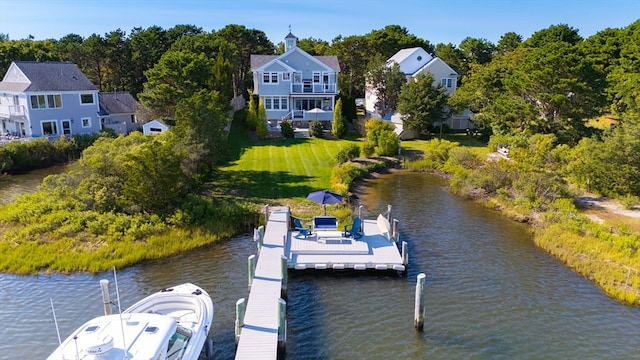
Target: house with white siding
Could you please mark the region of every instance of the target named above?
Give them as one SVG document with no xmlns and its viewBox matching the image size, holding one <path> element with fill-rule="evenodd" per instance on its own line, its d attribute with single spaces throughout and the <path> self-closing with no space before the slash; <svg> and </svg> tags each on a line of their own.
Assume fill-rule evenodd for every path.
<svg viewBox="0 0 640 360">
<path fill-rule="evenodd" d="M 290 33 L 285 38 L 285 52 L 280 55 L 251 55 L 251 64 L 254 85 L 253 94 L 258 95 L 263 102 L 269 121 L 276 122 L 286 118 L 299 124 L 314 120 L 319 120 L 330 124 L 333 118 L 333 111 L 338 93 L 338 75 L 341 70 L 336 56 L 313 56 L 297 47 L 297 37 Z"/>
<path fill-rule="evenodd" d="M 401 72 L 405 74 L 407 81 L 414 81 L 419 75 L 428 73 L 432 75 L 434 79 L 433 86 L 441 85 L 445 90 L 446 94 L 450 95 L 456 91 L 459 74 L 445 62 L 441 59 L 430 54 L 420 47 L 402 49 L 386 61 L 386 65 L 391 66 L 394 62 L 399 65 Z M 397 113 L 387 114 L 380 114 L 376 108 L 376 104 L 378 100 L 376 91 L 368 85 L 365 92 L 365 108 L 367 117 L 376 117 L 385 119 L 391 121 L 396 127 L 397 133 L 402 134 L 404 138 L 411 138 L 416 136 L 416 134 L 403 133 L 402 125 L 401 114 Z M 452 116 L 444 122 L 452 129 L 463 129 L 473 127 L 467 111 L 465 114 Z"/>
<path fill-rule="evenodd" d="M 66 62 L 45 62 L 13 61 L 0 84 L 0 131 L 4 134 L 8 132 L 14 136 L 24 138 L 45 136 L 50 137 L 55 137 L 63 135 L 84 134 L 99 132 L 101 128 L 99 113 L 100 109 L 99 104 L 98 90 L 92 83 L 79 69 L 75 64 Z"/>
</svg>

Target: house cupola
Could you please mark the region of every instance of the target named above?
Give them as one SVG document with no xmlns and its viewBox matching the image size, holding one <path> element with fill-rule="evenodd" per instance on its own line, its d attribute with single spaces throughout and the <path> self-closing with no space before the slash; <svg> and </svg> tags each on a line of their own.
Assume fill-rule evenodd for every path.
<svg viewBox="0 0 640 360">
<path fill-rule="evenodd" d="M 285 38 L 285 52 L 286 52 L 296 47 L 298 38 L 290 32 L 289 33 Z"/>
</svg>

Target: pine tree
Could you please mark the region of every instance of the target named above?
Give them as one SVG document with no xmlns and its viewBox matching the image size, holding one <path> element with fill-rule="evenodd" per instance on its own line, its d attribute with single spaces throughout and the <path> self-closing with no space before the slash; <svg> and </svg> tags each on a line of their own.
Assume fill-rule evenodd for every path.
<svg viewBox="0 0 640 360">
<path fill-rule="evenodd" d="M 336 103 L 334 108 L 332 128 L 332 134 L 338 138 L 340 138 L 345 134 L 346 130 L 346 125 L 342 111 L 342 100 L 338 99 Z"/>
</svg>

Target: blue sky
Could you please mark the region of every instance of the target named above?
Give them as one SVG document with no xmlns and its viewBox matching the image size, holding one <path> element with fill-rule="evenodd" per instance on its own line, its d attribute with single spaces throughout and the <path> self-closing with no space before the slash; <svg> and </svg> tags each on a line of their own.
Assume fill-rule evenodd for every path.
<svg viewBox="0 0 640 360">
<path fill-rule="evenodd" d="M 178 24 L 196 25 L 208 32 L 222 28 L 229 24 L 239 24 L 251 29 L 262 30 L 275 45 L 287 35 L 290 24 L 294 34 L 300 38 L 312 37 L 330 42 L 337 36 L 363 35 L 391 24 L 403 25 L 410 33 L 434 43 L 452 43 L 457 46 L 465 37 L 484 38 L 496 44 L 504 33 L 513 31 L 527 39 L 533 32 L 558 24 L 566 24 L 578 30 L 580 35 L 586 38 L 606 28 L 622 28 L 640 18 L 640 0 L 394 0 L 223 0 L 0 0 L 0 33 L 7 34 L 11 40 L 23 39 L 31 35 L 37 40 L 50 38 L 57 39 L 71 33 L 87 37 L 94 33 L 102 35 L 119 28 L 129 34 L 133 27 L 146 28 L 155 25 L 168 29 Z"/>
</svg>

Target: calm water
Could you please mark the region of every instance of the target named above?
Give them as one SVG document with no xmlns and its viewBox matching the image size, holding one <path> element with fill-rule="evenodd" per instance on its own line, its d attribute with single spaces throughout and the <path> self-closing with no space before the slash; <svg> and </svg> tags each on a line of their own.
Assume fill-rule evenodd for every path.
<svg viewBox="0 0 640 360">
<path fill-rule="evenodd" d="M 640 310 L 622 305 L 608 298 L 598 289 L 534 246 L 524 226 L 503 218 L 497 213 L 450 195 L 439 178 L 423 174 L 394 174 L 375 181 L 361 199 L 368 219 L 386 211 L 388 203 L 393 205 L 394 217 L 400 220 L 401 238 L 410 244 L 410 263 L 407 277 L 373 274 L 291 273 L 289 286 L 287 359 L 640 359 Z M 113 279 L 113 273 L 94 275 L 83 274 L 42 276 L 0 276 L 0 359 L 44 359 L 58 343 L 49 299 L 53 299 L 62 337 L 66 336 L 88 318 L 102 314 L 99 279 Z M 122 306 L 127 307 L 140 298 L 163 287 L 188 281 L 198 284 L 211 293 L 216 306 L 212 334 L 216 359 L 234 359 L 234 302 L 247 295 L 246 259 L 256 248 L 248 235 L 186 254 L 120 271 L 118 277 Z M 421 334 L 413 329 L 415 278 L 421 272 L 427 273 L 425 329 Z"/>
<path fill-rule="evenodd" d="M 35 170 L 25 174 L 17 175 L 8 175 L 0 174 L 0 205 L 4 205 L 10 203 L 17 195 L 36 191 L 41 183 L 43 178 L 48 175 L 62 173 L 68 167 L 66 166 L 54 166 L 44 169 Z"/>
</svg>

